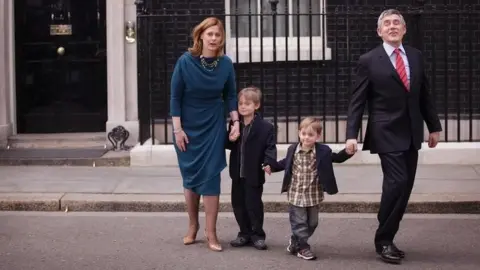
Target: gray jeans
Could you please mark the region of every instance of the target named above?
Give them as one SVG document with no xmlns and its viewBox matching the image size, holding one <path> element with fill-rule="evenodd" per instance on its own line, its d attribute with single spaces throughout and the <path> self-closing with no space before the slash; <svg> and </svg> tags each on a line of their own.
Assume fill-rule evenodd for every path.
<svg viewBox="0 0 480 270">
<path fill-rule="evenodd" d="M 290 204 L 289 209 L 289 216 L 291 227 L 292 232 L 291 241 L 294 246 L 299 250 L 311 248 L 309 247 L 308 240 L 313 234 L 318 225 L 318 213 L 319 209 L 318 205 L 309 207 L 300 207 Z"/>
</svg>

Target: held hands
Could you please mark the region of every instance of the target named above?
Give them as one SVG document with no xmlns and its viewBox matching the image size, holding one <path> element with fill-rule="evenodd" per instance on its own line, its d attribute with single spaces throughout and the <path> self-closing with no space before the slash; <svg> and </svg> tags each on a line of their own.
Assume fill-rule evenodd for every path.
<svg viewBox="0 0 480 270">
<path fill-rule="evenodd" d="M 185 152 L 186 150 L 186 145 L 189 143 L 188 138 L 185 132 L 184 132 L 183 129 L 175 131 L 174 130 L 175 142 L 180 151 Z"/>
<path fill-rule="evenodd" d="M 347 153 L 351 155 L 355 153 L 357 150 L 357 140 L 355 139 L 348 139 L 346 142 L 346 147 L 345 145 L 346 151 Z M 429 134 L 428 142 L 428 146 L 431 148 L 435 148 L 437 145 L 439 140 L 440 134 L 440 132 L 433 132 Z"/>
<path fill-rule="evenodd" d="M 240 130 L 239 123 L 238 121 L 235 121 L 231 128 L 229 135 L 229 140 L 232 142 L 236 141 L 238 138 L 240 134 Z"/>
<path fill-rule="evenodd" d="M 231 142 L 235 142 L 238 138 L 238 135 L 233 135 L 231 132 L 229 135 L 229 139 Z"/>
<path fill-rule="evenodd" d="M 271 175 L 271 168 L 268 164 L 267 166 L 264 166 L 262 167 L 265 172 L 269 175 Z"/>
<path fill-rule="evenodd" d="M 352 155 L 356 153 L 357 151 L 357 140 L 355 139 L 348 139 L 346 142 L 345 149 L 346 147 L 346 152 L 350 155 Z"/>
</svg>

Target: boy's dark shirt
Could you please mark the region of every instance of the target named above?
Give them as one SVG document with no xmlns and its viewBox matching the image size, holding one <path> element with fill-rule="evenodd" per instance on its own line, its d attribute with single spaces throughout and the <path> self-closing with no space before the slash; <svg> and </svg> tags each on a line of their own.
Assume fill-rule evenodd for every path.
<svg viewBox="0 0 480 270">
<path fill-rule="evenodd" d="M 245 141 L 243 167 L 244 165 L 244 177 L 247 184 L 251 186 L 259 186 L 265 184 L 265 173 L 262 168 L 262 164 L 265 165 L 276 162 L 277 156 L 277 152 L 275 142 L 275 135 L 274 126 L 260 117 L 259 115 L 256 115 Z M 240 137 L 234 142 L 229 141 L 228 136 L 230 129 L 228 130 L 226 142 L 226 148 L 230 150 L 229 172 L 232 180 L 236 180 L 240 179 L 241 145 L 242 139 L 244 135 L 243 129 L 245 125 L 241 124 L 240 127 Z M 229 126 L 233 125 L 231 122 Z"/>
<path fill-rule="evenodd" d="M 245 155 L 243 154 L 245 150 L 246 145 L 247 147 L 246 141 L 250 132 L 252 126 L 255 121 L 256 117 L 254 115 L 254 117 L 250 122 L 250 123 L 246 125 L 243 123 L 240 124 L 241 130 L 241 134 L 243 134 L 244 135 L 240 137 L 240 142 L 239 140 L 240 146 L 240 164 L 239 168 L 240 172 L 240 178 L 244 178 L 245 176 L 246 171 L 245 166 Z"/>
<path fill-rule="evenodd" d="M 317 178 L 324 191 L 331 195 L 338 193 L 338 189 L 332 163 L 342 163 L 354 155 L 348 155 L 344 149 L 338 153 L 333 153 L 330 147 L 323 144 L 317 143 L 315 144 L 316 150 L 317 174 Z M 293 159 L 298 143 L 294 143 L 289 147 L 285 158 L 270 165 L 272 172 L 285 171 L 281 192 L 287 192 L 292 179 L 292 169 Z"/>
</svg>

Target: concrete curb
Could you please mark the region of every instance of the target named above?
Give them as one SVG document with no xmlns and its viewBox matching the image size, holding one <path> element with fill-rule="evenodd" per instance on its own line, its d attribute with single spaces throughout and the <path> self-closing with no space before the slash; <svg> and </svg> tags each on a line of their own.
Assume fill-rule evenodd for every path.
<svg viewBox="0 0 480 270">
<path fill-rule="evenodd" d="M 64 211 L 87 212 L 182 212 L 186 209 L 182 194 L 98 194 L 76 193 L 2 193 L 0 197 L 0 211 Z M 412 194 L 407 213 L 453 214 L 480 214 L 480 196 L 476 194 Z M 333 196 L 327 196 L 325 200 L 321 205 L 320 211 L 326 213 L 377 213 L 379 204 L 380 194 L 342 194 Z M 263 196 L 265 212 L 287 212 L 288 206 L 283 195 L 276 195 L 268 194 Z M 220 197 L 220 212 L 232 212 L 229 193 Z M 203 211 L 203 203 L 200 210 Z"/>
<path fill-rule="evenodd" d="M 60 208 L 60 201 L 64 194 L 62 193 L 4 193 L 0 195 L 0 211 L 58 211 Z"/>
</svg>

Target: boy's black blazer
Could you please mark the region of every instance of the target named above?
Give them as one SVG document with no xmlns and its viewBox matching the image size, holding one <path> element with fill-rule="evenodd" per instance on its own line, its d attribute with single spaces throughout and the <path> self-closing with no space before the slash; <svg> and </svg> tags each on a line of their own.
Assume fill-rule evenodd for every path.
<svg viewBox="0 0 480 270">
<path fill-rule="evenodd" d="M 329 146 L 317 143 L 315 145 L 316 154 L 317 170 L 318 179 L 324 191 L 331 195 L 338 193 L 338 189 L 332 163 L 342 163 L 350 158 L 352 155 L 347 154 L 344 149 L 338 153 L 333 153 Z M 272 172 L 285 171 L 281 192 L 287 192 L 292 179 L 292 171 L 293 159 L 298 143 L 294 143 L 288 148 L 286 157 L 283 159 L 271 165 Z"/>
<path fill-rule="evenodd" d="M 245 151 L 244 156 L 245 176 L 247 184 L 254 186 L 259 186 L 265 184 L 265 173 L 262 168 L 262 164 L 270 164 L 277 161 L 277 153 L 275 141 L 275 130 L 273 125 L 263 119 L 258 115 L 256 115 L 246 141 Z M 226 148 L 230 150 L 229 169 L 230 176 L 234 181 L 240 179 L 240 145 L 243 135 L 243 125 L 241 125 L 240 137 L 234 142 L 229 141 L 228 136 L 230 129 L 227 134 L 226 144 Z"/>
</svg>

